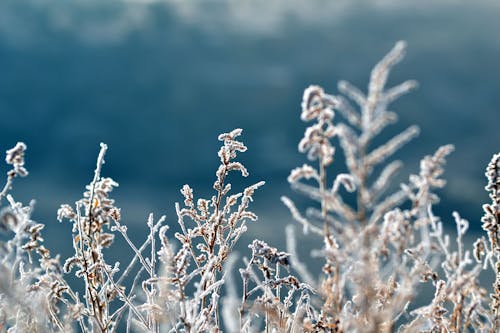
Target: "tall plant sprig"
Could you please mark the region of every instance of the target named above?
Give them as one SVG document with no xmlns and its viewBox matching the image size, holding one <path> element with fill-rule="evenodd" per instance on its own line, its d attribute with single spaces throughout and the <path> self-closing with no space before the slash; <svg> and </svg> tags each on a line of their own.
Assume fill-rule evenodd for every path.
<svg viewBox="0 0 500 333">
<path fill-rule="evenodd" d="M 101 143 L 101 149 L 97 159 L 93 180 L 87 186 L 82 199 L 77 201 L 74 209 L 65 203 L 58 211 L 58 221 L 69 219 L 73 224 L 73 243 L 74 255 L 66 260 L 63 270 L 68 274 L 74 267 L 78 268 L 75 275 L 83 281 L 85 293 L 84 298 L 84 305 L 75 316 L 88 318 L 82 329 L 85 332 L 114 332 L 117 328 L 117 319 L 125 307 L 120 307 L 115 311 L 111 311 L 111 302 L 119 298 L 121 303 L 131 304 L 130 300 L 123 293 L 124 288 L 114 281 L 114 276 L 119 270 L 119 262 L 112 266 L 107 263 L 102 249 L 110 247 L 114 240 L 115 236 L 111 229 L 113 223 L 119 223 L 120 217 L 120 211 L 114 204 L 114 200 L 109 197 L 110 192 L 119 184 L 110 178 L 101 177 L 101 172 L 104 161 L 104 157 L 107 150 L 107 145 Z M 136 310 L 136 314 L 144 328 L 148 327 L 145 319 Z"/>
<path fill-rule="evenodd" d="M 488 246 L 484 240 L 478 240 L 475 244 L 475 252 L 478 259 L 485 257 L 485 263 L 491 267 L 495 275 L 495 280 L 493 284 L 493 291 L 490 296 L 491 300 L 490 306 L 492 313 L 492 323 L 494 323 L 494 329 L 500 330 L 500 153 L 493 156 L 486 170 L 486 176 L 488 180 L 488 184 L 485 188 L 489 193 L 492 203 L 483 205 L 484 215 L 481 220 L 483 230 L 487 232 L 488 240 Z"/>
<path fill-rule="evenodd" d="M 61 332 L 70 331 L 75 320 L 79 322 L 82 328 L 82 323 L 75 314 L 79 312 L 80 306 L 78 294 L 72 289 L 64 278 L 59 260 L 60 255 L 53 257 L 48 249 L 43 243 L 42 231 L 45 225 L 32 220 L 31 216 L 34 206 L 33 200 L 28 207 L 17 201 L 7 192 L 11 189 L 13 179 L 18 176 L 23 177 L 28 175 L 25 165 L 24 155 L 27 148 L 24 143 L 18 142 L 14 148 L 8 150 L 6 156 L 7 164 L 12 165 L 12 169 L 8 171 L 6 184 L 0 194 L 0 198 L 6 197 L 9 205 L 2 208 L 0 212 L 0 232 L 13 233 L 13 237 L 6 242 L 0 241 L 0 317 L 0 332 Z M 38 261 L 34 260 L 34 254 L 38 255 Z"/>
<path fill-rule="evenodd" d="M 257 216 L 248 209 L 255 191 L 264 184 L 262 180 L 235 194 L 229 194 L 232 188 L 231 184 L 227 180 L 228 174 L 234 171 L 240 172 L 243 177 L 248 177 L 248 172 L 244 165 L 235 160 L 238 152 L 244 152 L 248 149 L 241 141 L 236 140 L 242 133 L 242 129 L 236 129 L 228 133 L 221 134 L 218 138 L 223 144 L 218 153 L 220 164 L 216 173 L 216 179 L 213 185 L 215 193 L 210 199 L 199 199 L 195 202 L 193 191 L 189 185 L 184 185 L 181 191 L 184 197 L 184 205 L 183 209 L 177 202 L 176 209 L 181 232 L 176 233 L 175 237 L 181 242 L 181 248 L 173 259 L 175 263 L 174 278 L 177 290 L 180 296 L 180 311 L 179 315 L 183 330 L 190 332 L 196 332 L 220 325 L 219 301 L 221 288 L 224 283 L 224 265 L 239 239 L 247 229 L 247 221 L 257 221 Z M 191 299 L 188 295 L 188 285 L 196 283 L 195 292 Z M 189 268 L 189 262 L 194 262 L 195 268 Z"/>
<path fill-rule="evenodd" d="M 69 219 L 73 224 L 73 241 L 74 255 L 66 260 L 63 269 L 68 274 L 74 267 L 78 268 L 75 275 L 84 282 L 84 301 L 80 302 L 76 293 L 76 304 L 72 308 L 72 317 L 79 322 L 82 332 L 100 332 L 111 333 L 117 331 L 124 314 L 128 312 L 126 321 L 127 333 L 134 327 L 141 331 L 152 332 L 159 332 L 160 317 L 165 314 L 165 310 L 157 305 L 158 284 L 157 251 L 155 240 L 159 233 L 162 240 L 160 229 L 165 220 L 165 215 L 155 222 L 153 214 L 149 215 L 147 223 L 149 234 L 141 246 L 136 246 L 127 235 L 127 227 L 121 223 L 121 213 L 110 197 L 110 192 L 119 184 L 110 178 L 100 176 L 108 145 L 101 144 L 93 179 L 87 187 L 82 199 L 75 202 L 76 210 L 66 204 L 62 205 L 58 212 L 58 220 Z M 103 250 L 114 243 L 116 231 L 122 236 L 134 254 L 125 268 L 119 275 L 119 261 L 112 265 L 107 263 Z M 131 285 L 125 288 L 125 279 L 135 271 Z M 141 294 L 136 288 L 140 282 L 145 299 L 144 303 L 140 301 Z M 149 256 L 143 253 L 150 247 Z M 148 277 L 144 279 L 144 272 Z"/>
<path fill-rule="evenodd" d="M 395 46 L 372 70 L 367 96 L 346 81 L 339 82 L 339 90 L 358 105 L 358 109 L 354 108 L 346 97 L 326 94 L 320 86 L 311 86 L 304 91 L 301 120 L 316 122 L 306 129 L 304 137 L 299 144 L 299 151 L 307 153 L 309 160 L 318 160 L 318 169 L 306 164 L 293 170 L 288 179 L 294 189 L 320 202 L 321 206 L 320 212 L 313 208 L 308 209 L 306 216 L 302 215 L 288 197 L 282 197 L 283 202 L 287 205 L 295 219 L 303 225 L 305 231 L 312 231 L 324 237 L 327 256 L 324 270 L 329 277 L 324 285 L 333 290 L 325 303 L 325 311 L 340 314 L 345 303 L 344 294 L 345 277 L 342 282 L 341 263 L 346 260 L 339 249 L 344 246 L 331 232 L 332 227 L 339 233 L 356 235 L 360 234 L 366 237 L 361 242 L 370 243 L 373 233 L 367 232 L 366 226 L 380 221 L 384 214 L 398 205 L 406 198 L 406 194 L 401 190 L 389 196 L 384 196 L 390 181 L 402 165 L 400 161 L 391 162 L 383 168 L 380 174 L 373 181 L 373 172 L 376 167 L 384 162 L 406 143 L 419 133 L 417 126 L 412 126 L 379 147 L 372 149 L 370 145 L 378 134 L 386 127 L 397 120 L 397 114 L 386 109 L 391 102 L 416 87 L 416 81 L 407 81 L 390 89 L 385 89 L 389 73 L 392 67 L 402 59 L 406 46 L 404 42 L 398 42 Z M 348 173 L 337 175 L 332 185 L 328 186 L 327 168 L 332 163 L 335 151 L 330 140 L 338 136 L 344 154 Z M 341 184 L 349 192 L 356 192 L 357 203 L 353 205 L 344 200 L 340 190 Z M 347 123 L 333 123 L 335 109 L 346 119 Z M 306 183 L 312 179 L 318 184 L 317 188 Z M 323 224 L 322 230 L 318 228 L 314 221 L 318 221 Z M 348 223 L 347 229 L 341 225 Z"/>
</svg>

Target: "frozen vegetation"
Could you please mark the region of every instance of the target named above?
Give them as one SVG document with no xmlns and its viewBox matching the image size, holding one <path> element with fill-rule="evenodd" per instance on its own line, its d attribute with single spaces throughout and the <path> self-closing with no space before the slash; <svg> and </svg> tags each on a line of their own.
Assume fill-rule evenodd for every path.
<svg viewBox="0 0 500 333">
<path fill-rule="evenodd" d="M 0 196 L 1 202 L 0 229 L 3 233 L 0 251 L 0 332 L 220 332 L 495 332 L 500 330 L 500 155 L 494 155 L 486 170 L 487 186 L 492 201 L 484 205 L 484 216 L 481 221 L 484 234 L 468 249 L 462 241 L 470 223 L 453 213 L 457 231 L 446 235 L 441 219 L 433 214 L 433 205 L 439 200 L 436 191 L 446 185 L 443 175 L 447 155 L 453 151 L 453 146 L 447 144 L 421 160 L 419 172 L 399 186 L 390 186 L 403 163 L 391 159 L 392 155 L 420 132 L 417 126 L 411 126 L 381 145 L 373 144 L 385 127 L 397 122 L 397 114 L 387 109 L 392 102 L 416 87 L 416 81 L 407 81 L 390 88 L 385 88 L 390 70 L 404 57 L 405 43 L 400 41 L 373 69 L 366 94 L 346 81 L 338 82 L 339 95 L 326 93 L 320 86 L 309 86 L 303 94 L 301 119 L 309 124 L 297 149 L 307 155 L 308 163 L 293 169 L 288 178 L 292 189 L 311 200 L 311 207 L 304 210 L 287 196 L 281 199 L 304 233 L 314 234 L 320 246 L 309 260 L 297 254 L 298 235 L 292 225 L 286 228 L 287 249 L 277 249 L 267 244 L 265 238 L 253 240 L 242 258 L 234 255 L 234 249 L 241 236 L 258 217 L 250 208 L 254 194 L 265 182 L 259 181 L 241 190 L 234 190 L 228 180 L 229 173 L 247 177 L 249 172 L 237 159 L 247 148 L 239 139 L 243 130 L 237 129 L 220 135 L 220 165 L 216 172 L 212 196 L 200 199 L 188 184 L 180 190 L 184 202 L 175 204 L 179 233 L 171 232 L 165 217 L 156 218 L 151 214 L 147 222 L 148 234 L 142 245 L 132 243 L 111 194 L 118 183 L 102 175 L 107 146 L 102 143 L 92 181 L 86 186 L 82 199 L 71 205 L 63 204 L 57 213 L 58 220 L 73 225 L 73 233 L 66 239 L 73 244 L 74 253 L 67 259 L 53 254 L 41 235 L 44 225 L 31 220 L 32 206 L 17 202 L 9 193 L 15 178 L 28 176 L 24 161 L 26 145 L 22 142 L 6 152 L 6 162 L 12 167 Z M 109 262 L 105 252 L 119 236 L 132 250 L 133 256 L 125 262 Z M 315 277 L 308 268 L 311 260 L 322 261 L 322 273 Z M 346 173 L 335 173 L 336 155 L 345 160 Z M 425 301 L 419 295 L 426 288 L 434 291 Z"/>
</svg>

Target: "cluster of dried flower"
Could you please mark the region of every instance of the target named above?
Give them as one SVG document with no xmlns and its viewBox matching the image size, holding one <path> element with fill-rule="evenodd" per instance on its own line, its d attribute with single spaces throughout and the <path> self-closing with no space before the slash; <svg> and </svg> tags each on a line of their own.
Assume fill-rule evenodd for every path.
<svg viewBox="0 0 500 333">
<path fill-rule="evenodd" d="M 340 96 L 328 95 L 321 87 L 311 86 L 304 91 L 301 120 L 311 123 L 298 147 L 316 166 L 306 164 L 293 170 L 288 179 L 293 189 L 316 202 L 316 206 L 301 212 L 290 198 L 281 198 L 301 227 L 322 241 L 323 247 L 313 253 L 323 261 L 322 274 L 317 278 L 298 257 L 294 226 L 286 228 L 287 252 L 283 252 L 258 239 L 250 244 L 250 259 L 243 257 L 239 285 L 235 280 L 237 259 L 233 250 L 247 227 L 247 222 L 257 220 L 257 215 L 248 209 L 255 191 L 263 185 L 262 180 L 234 194 L 226 177 L 234 170 L 246 178 L 249 172 L 236 158 L 246 147 L 238 138 L 243 130 L 237 129 L 219 136 L 222 145 L 218 153 L 220 163 L 213 186 L 214 195 L 207 199 L 196 199 L 192 188 L 186 184 L 181 190 L 185 203 L 175 205 L 180 231 L 169 238 L 164 215 L 156 221 L 152 213 L 146 223 L 150 233 L 139 247 L 133 243 L 110 194 L 117 183 L 100 175 L 107 147 L 102 143 L 93 179 L 75 206 L 62 205 L 57 214 L 59 221 L 68 220 L 73 224 L 73 255 L 62 264 L 43 244 L 41 232 L 44 226 L 31 220 L 33 205 L 23 206 L 8 193 L 16 176 L 25 177 L 28 173 L 24 166 L 25 144 L 19 143 L 7 152 L 6 162 L 12 166 L 0 196 L 9 202 L 0 210 L 0 231 L 7 236 L 0 238 L 0 332 L 131 332 L 258 332 L 500 332 L 500 154 L 494 155 L 486 171 L 492 203 L 484 205 L 483 229 L 488 236 L 477 239 L 472 250 L 466 250 L 463 240 L 469 224 L 455 212 L 456 238 L 452 245 L 440 219 L 433 214 L 433 206 L 439 199 L 435 192 L 447 183 L 442 178 L 447 155 L 453 151 L 453 146 L 447 145 L 421 160 L 419 173 L 397 188 L 390 186 L 403 164 L 399 161 L 385 162 L 399 149 L 419 133 L 413 125 L 377 148 L 372 146 L 379 133 L 397 120 L 397 114 L 387 110 L 390 103 L 417 86 L 414 81 L 408 81 L 389 89 L 385 89 L 390 69 L 404 57 L 405 43 L 400 41 L 372 70 L 367 96 L 345 80 L 339 83 Z M 121 237 L 134 253 L 125 267 L 107 261 L 104 249 L 113 245 L 116 237 Z M 336 138 L 343 152 L 347 172 L 331 176 L 328 169 L 334 162 Z M 479 283 L 484 271 L 492 271 L 492 288 Z M 435 290 L 428 300 L 419 294 L 426 288 Z M 68 275 L 74 270 L 78 285 L 68 282 Z M 346 120 L 333 122 L 336 111 Z"/>
</svg>

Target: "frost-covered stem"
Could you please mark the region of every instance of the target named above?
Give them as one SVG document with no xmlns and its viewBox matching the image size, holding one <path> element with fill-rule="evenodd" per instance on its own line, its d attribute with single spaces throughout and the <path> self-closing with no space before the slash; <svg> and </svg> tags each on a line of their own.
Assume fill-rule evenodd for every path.
<svg viewBox="0 0 500 333">
<path fill-rule="evenodd" d="M 217 190 L 217 195 L 215 205 L 215 213 L 217 218 L 214 230 L 214 233 L 213 237 L 210 242 L 209 246 L 210 254 L 213 255 L 215 244 L 217 237 L 218 230 L 222 221 L 223 216 L 220 213 L 220 206 L 223 195 L 222 192 L 224 190 L 225 180 L 227 173 L 227 166 L 225 163 L 223 167 L 224 168 L 220 179 L 220 186 Z"/>
<path fill-rule="evenodd" d="M 248 262 L 248 258 L 243 258 L 246 264 L 246 265 L 245 269 L 240 269 L 240 271 L 242 278 L 243 282 L 242 291 L 242 298 L 241 305 L 239 309 L 240 319 L 240 331 L 243 332 L 245 311 L 246 302 L 247 302 L 249 295 L 248 287 L 249 283 L 251 266 L 256 258 L 252 252 L 252 257 Z"/>
<path fill-rule="evenodd" d="M 276 298 L 279 300 L 277 301 L 281 301 L 280 292 L 281 288 L 281 284 L 277 284 L 276 289 Z M 279 263 L 276 263 L 275 274 L 275 278 L 276 280 L 279 279 L 280 272 L 280 268 Z"/>
<path fill-rule="evenodd" d="M 215 321 L 215 325 L 216 327 L 220 327 L 219 312 L 219 308 L 218 304 L 213 304 L 214 310 Z M 217 290 L 213 292 L 220 292 Z M 217 289 L 219 289 L 218 287 Z"/>
<path fill-rule="evenodd" d="M 85 292 L 86 296 L 85 296 L 87 307 L 90 311 L 90 315 L 95 318 L 96 314 L 96 308 L 95 310 L 96 302 L 94 296 L 96 292 L 90 280 L 89 271 L 89 264 L 85 255 L 85 251 L 83 245 L 84 239 L 82 222 L 81 221 L 81 214 L 80 212 L 81 208 L 78 202 L 76 211 L 77 213 L 77 227 L 79 235 L 79 239 L 80 255 L 83 260 L 83 267 L 85 287 Z"/>
<path fill-rule="evenodd" d="M 365 143 L 367 144 L 360 147 L 360 154 L 359 158 L 360 164 L 360 170 L 357 176 L 359 184 L 357 184 L 358 188 L 357 197 L 357 214 L 359 222 L 362 225 L 366 224 L 366 206 L 364 200 L 364 195 L 367 190 L 366 185 L 366 178 L 367 174 L 366 173 L 365 157 L 366 145 L 369 143 Z"/>
<path fill-rule="evenodd" d="M 66 292 L 71 298 L 75 303 L 80 303 L 80 299 L 77 292 L 76 294 L 74 291 L 64 278 L 61 276 L 57 276 L 58 281 L 65 287 L 67 287 Z M 78 319 L 78 322 L 82 332 L 86 332 L 87 331 L 84 325 L 83 320 L 81 315 Z M 67 300 L 62 299 L 62 301 L 66 304 L 68 304 Z"/>
<path fill-rule="evenodd" d="M 191 325 L 186 319 L 186 315 L 187 311 L 186 306 L 186 302 L 184 289 L 184 285 L 182 281 L 182 276 L 180 276 L 176 272 L 176 280 L 178 281 L 179 295 L 180 315 L 180 320 L 184 326 L 187 332 L 191 332 Z"/>
<path fill-rule="evenodd" d="M 290 255 L 291 266 L 295 268 L 293 269 L 298 273 L 302 280 L 310 285 L 314 285 L 315 281 L 311 274 L 307 269 L 303 262 L 299 261 L 299 256 L 297 252 L 297 242 L 293 225 L 288 225 L 286 228 L 286 245 L 287 251 Z"/>
<path fill-rule="evenodd" d="M 114 282 L 110 273 L 105 269 L 103 269 L 104 273 L 107 275 L 108 281 L 113 285 L 114 291 L 115 289 L 125 303 L 127 303 L 132 312 L 136 315 L 138 319 L 140 324 L 142 324 L 143 328 L 148 329 L 148 326 L 146 321 L 140 313 L 138 309 L 134 306 L 132 302 L 128 296 L 124 294 L 124 293 Z M 107 327 L 109 323 L 105 326 L 107 330 Z"/>
<path fill-rule="evenodd" d="M 16 176 L 24 177 L 28 175 L 28 171 L 24 167 L 25 162 L 24 159 L 24 154 L 26 150 L 26 145 L 22 142 L 18 142 L 14 148 L 7 150 L 5 160 L 7 164 L 12 165 L 13 168 L 7 172 L 7 179 L 6 183 L 4 187 L 0 193 L 0 202 L 7 193 L 11 188 L 13 180 Z"/>
<path fill-rule="evenodd" d="M 50 304 L 51 301 L 49 296 L 46 300 L 47 302 L 47 304 L 46 305 L 52 320 L 56 325 L 61 332 L 63 332 L 65 331 L 62 324 L 55 313 L 54 312 Z"/>
<path fill-rule="evenodd" d="M 210 242 L 209 246 L 210 256 L 213 257 L 214 255 L 216 239 L 217 239 L 218 231 L 223 219 L 223 214 L 221 214 L 220 209 L 221 202 L 223 195 L 225 180 L 227 173 L 227 163 L 224 163 L 223 168 L 224 168 L 219 182 L 220 186 L 217 189 L 217 195 L 215 205 L 215 212 L 216 220 L 214 228 L 214 233 Z M 203 296 L 201 304 L 203 309 L 206 305 L 206 296 Z M 208 280 L 206 280 L 203 285 L 203 292 L 207 289 Z M 211 267 L 211 271 L 215 274 L 216 267 Z M 217 316 L 219 314 L 216 312 Z"/>
<path fill-rule="evenodd" d="M 96 280 L 96 277 L 91 277 L 88 268 L 95 265 L 94 256 L 92 255 L 89 256 L 90 264 L 88 263 L 82 246 L 81 250 L 84 261 L 86 282 L 86 287 L 91 298 L 92 304 L 92 313 L 93 317 L 97 323 L 101 332 L 106 332 L 107 328 L 105 324 L 108 311 L 107 303 L 103 302 L 104 306 L 101 306 L 101 302 L 99 300 L 98 290 L 94 286 L 92 280 Z M 104 156 L 108 148 L 106 144 L 100 143 L 101 149 L 99 153 L 94 174 L 94 177 L 91 184 L 88 207 L 86 212 L 88 220 L 89 226 L 88 234 L 85 236 L 88 242 L 88 246 L 93 249 L 94 246 L 91 233 L 91 227 L 94 218 L 93 214 L 95 195 L 95 187 L 100 178 L 101 169 L 104 162 Z M 79 217 L 80 222 L 78 224 L 80 229 L 83 227 L 81 223 L 81 218 Z M 80 238 L 80 242 L 82 242 L 84 238 Z"/>
<path fill-rule="evenodd" d="M 436 222 L 438 218 L 434 216 L 431 205 L 427 205 L 427 213 L 429 218 L 431 230 L 435 236 L 434 236 L 437 240 L 441 250 L 444 254 L 446 259 L 450 257 L 450 253 L 447 246 L 446 242 L 443 238 L 443 234 L 437 231 L 441 230 L 442 226 L 437 227 L 439 226 Z"/>
<path fill-rule="evenodd" d="M 137 251 L 133 251 L 136 253 L 132 259 L 129 264 L 123 272 L 119 279 L 115 283 L 120 286 L 123 281 L 128 275 L 133 268 L 136 262 L 139 258 L 140 252 L 141 254 L 150 243 L 151 240 L 148 238 Z M 143 265 L 143 269 L 148 267 Z M 121 232 L 121 228 L 117 229 Z"/>
<path fill-rule="evenodd" d="M 327 199 L 326 190 L 326 168 L 323 161 L 323 158 L 320 157 L 319 161 L 320 177 L 319 182 L 321 198 L 321 210 L 324 227 L 324 236 L 326 241 L 330 246 L 334 246 L 331 238 L 331 234 L 329 224 L 327 220 L 327 206 L 326 197 Z"/>
<path fill-rule="evenodd" d="M 245 315 L 245 307 L 247 303 L 248 295 L 248 280 L 249 278 L 246 272 L 244 273 L 246 274 L 242 274 L 243 282 L 243 290 L 241 298 L 241 304 L 239 309 L 240 317 L 240 331 L 243 332 L 243 323 Z M 251 264 L 248 264 L 246 269 L 249 269 L 250 265 Z"/>
<path fill-rule="evenodd" d="M 188 232 L 185 226 L 183 219 L 180 212 L 181 212 L 178 202 L 175 205 L 176 212 L 178 216 L 178 223 L 183 233 L 186 237 L 189 252 L 191 256 L 197 267 L 198 268 L 202 267 L 195 253 L 193 248 L 192 239 L 188 236 Z M 207 240 L 206 243 L 208 244 Z"/>
<path fill-rule="evenodd" d="M 455 304 L 454 312 L 452 318 L 452 326 L 454 323 L 455 327 L 455 331 L 456 333 L 460 333 L 461 331 L 461 323 L 462 319 L 463 303 L 464 299 L 462 294 L 459 295 L 459 300 L 457 304 Z"/>
<path fill-rule="evenodd" d="M 339 281 L 340 283 L 340 268 L 338 264 L 334 266 L 334 282 L 335 288 L 334 290 L 335 308 L 336 313 L 340 313 L 342 309 L 341 299 L 342 297 L 340 290 Z"/>
<path fill-rule="evenodd" d="M 153 218 L 153 214 L 149 214 L 148 223 L 150 230 L 149 238 L 151 239 L 151 252 L 150 256 L 151 256 L 150 264 L 151 268 L 150 273 L 150 278 L 152 279 L 156 278 L 155 266 L 156 262 L 155 235 L 156 226 L 155 226 Z M 148 312 L 148 322 L 151 328 L 151 331 L 157 333 L 159 332 L 158 322 L 157 321 L 157 314 L 153 310 L 150 315 Z M 150 286 L 150 291 L 148 294 L 148 302 L 155 305 L 155 284 L 151 283 Z"/>
<path fill-rule="evenodd" d="M 153 273 L 151 266 L 145 259 L 141 253 L 144 248 L 145 250 L 146 244 L 145 244 L 139 249 L 135 246 L 128 236 L 125 230 L 121 228 L 121 224 L 117 221 L 113 220 L 117 227 L 117 230 L 120 232 L 127 243 L 134 252 L 135 253 L 134 262 L 137 257 L 143 266 L 152 277 Z M 118 281 L 122 281 L 121 277 Z"/>
<path fill-rule="evenodd" d="M 239 309 L 240 321 L 240 330 L 243 331 L 243 321 L 245 310 L 244 310 L 248 296 L 248 278 L 244 278 L 243 280 L 242 293 L 242 300 L 241 305 Z"/>
<path fill-rule="evenodd" d="M 104 163 L 104 156 L 108 148 L 106 144 L 102 143 L 100 143 L 101 149 L 99 153 L 94 174 L 94 177 L 91 183 L 88 211 L 86 212 L 88 216 L 89 220 L 89 224 L 91 225 L 93 220 L 93 213 L 95 194 L 95 189 L 96 185 L 100 178 L 100 174 L 101 172 L 102 166 Z M 88 236 L 90 237 L 91 228 L 89 226 L 89 234 Z"/>
<path fill-rule="evenodd" d="M 0 202 L 7 193 L 11 187 L 12 185 L 13 180 L 15 176 L 15 173 L 11 172 L 9 172 L 8 175 L 7 180 L 4 186 L 4 187 L 0 193 Z"/>
</svg>

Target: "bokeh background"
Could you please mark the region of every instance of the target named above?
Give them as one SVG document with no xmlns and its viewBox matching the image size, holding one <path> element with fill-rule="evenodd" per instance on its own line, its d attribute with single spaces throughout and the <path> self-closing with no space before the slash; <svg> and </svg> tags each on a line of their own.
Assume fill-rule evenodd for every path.
<svg viewBox="0 0 500 333">
<path fill-rule="evenodd" d="M 260 221 L 251 225 L 243 243 L 257 236 L 276 246 L 284 245 L 284 226 L 292 221 L 278 198 L 283 194 L 294 196 L 286 181 L 289 171 L 306 160 L 296 149 L 305 127 L 299 118 L 302 92 L 309 84 L 321 84 L 329 93 L 337 93 L 337 80 L 346 79 L 365 90 L 371 67 L 399 40 L 406 40 L 409 44 L 407 58 L 391 73 L 390 86 L 411 78 L 419 81 L 420 88 L 392 106 L 401 115 L 400 121 L 382 135 L 387 138 L 411 124 L 419 124 L 422 134 L 397 155 L 408 166 L 397 181 L 402 181 L 418 169 L 418 161 L 442 144 L 454 143 L 457 150 L 449 159 L 446 176 L 449 181 L 436 211 L 452 229 L 451 210 L 457 210 L 470 221 L 472 232 L 480 232 L 481 204 L 486 201 L 484 169 L 492 154 L 500 150 L 500 1 L 413 0 L 409 1 L 303 0 L 206 1 L 116 0 L 1 0 L 0 5 L 0 146 L 2 152 L 23 140 L 28 146 L 27 167 L 31 175 L 26 179 L 16 179 L 13 192 L 16 199 L 25 202 L 36 198 L 35 219 L 46 224 L 45 238 L 53 251 L 67 253 L 71 250 L 70 224 L 56 222 L 56 212 L 60 204 L 76 202 L 92 177 L 100 142 L 108 143 L 109 148 L 103 173 L 121 183 L 114 195 L 126 223 L 137 241 L 146 235 L 145 223 L 149 213 L 166 214 L 170 225 L 176 225 L 174 202 L 183 200 L 178 190 L 188 182 L 198 195 L 209 196 L 218 164 L 218 134 L 241 126 L 249 151 L 240 157 L 252 174 L 237 187 L 264 179 L 268 183 L 255 197 L 254 211 L 260 216 Z"/>
</svg>

